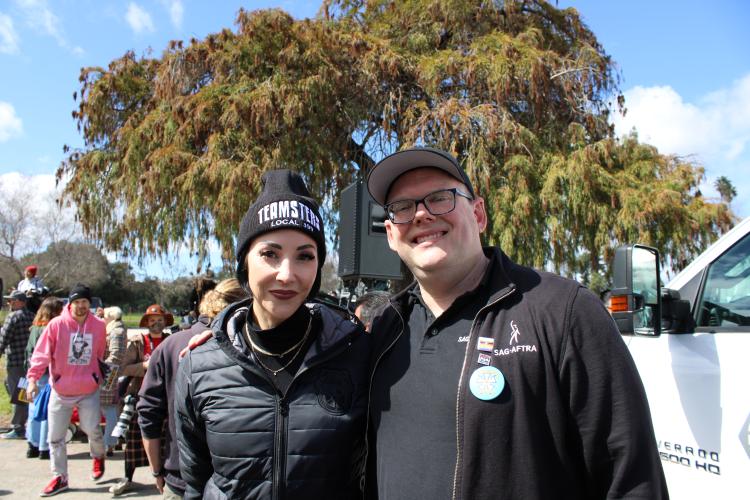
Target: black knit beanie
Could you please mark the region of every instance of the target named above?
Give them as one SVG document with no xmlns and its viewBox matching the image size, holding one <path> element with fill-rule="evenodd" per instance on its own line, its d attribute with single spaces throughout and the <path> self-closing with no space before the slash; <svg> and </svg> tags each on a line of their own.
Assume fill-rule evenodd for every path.
<svg viewBox="0 0 750 500">
<path fill-rule="evenodd" d="M 90 288 L 86 284 L 77 283 L 71 290 L 69 296 L 69 301 L 72 302 L 78 299 L 87 299 L 90 303 L 92 297 Z"/>
<path fill-rule="evenodd" d="M 262 191 L 255 203 L 248 209 L 241 223 L 236 247 L 237 267 L 236 275 L 243 288 L 249 291 L 246 256 L 252 241 L 261 234 L 280 229 L 296 229 L 310 236 L 317 243 L 318 263 L 318 272 L 309 297 L 314 297 L 320 288 L 321 270 L 326 256 L 325 235 L 318 205 L 312 198 L 302 179 L 298 174 L 287 169 L 267 171 L 262 178 Z"/>
</svg>

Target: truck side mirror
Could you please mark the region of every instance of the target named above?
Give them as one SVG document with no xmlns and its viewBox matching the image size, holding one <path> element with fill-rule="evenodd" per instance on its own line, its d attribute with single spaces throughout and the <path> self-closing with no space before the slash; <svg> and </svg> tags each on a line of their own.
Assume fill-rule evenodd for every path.
<svg viewBox="0 0 750 500">
<path fill-rule="evenodd" d="M 661 292 L 659 260 L 659 253 L 655 248 L 639 245 L 632 245 L 617 248 L 613 264 L 613 287 L 608 307 L 619 329 L 622 334 L 634 334 L 654 336 L 661 333 Z"/>
</svg>

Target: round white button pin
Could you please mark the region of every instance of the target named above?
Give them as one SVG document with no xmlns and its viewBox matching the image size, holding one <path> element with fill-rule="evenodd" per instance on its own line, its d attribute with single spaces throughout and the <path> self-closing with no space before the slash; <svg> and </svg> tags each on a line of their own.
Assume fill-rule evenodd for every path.
<svg viewBox="0 0 750 500">
<path fill-rule="evenodd" d="M 505 384 L 505 380 L 503 375 L 499 369 L 491 366 L 482 366 L 474 371 L 470 377 L 469 386 L 471 393 L 480 400 L 492 400 L 499 396 L 503 391 Z"/>
</svg>

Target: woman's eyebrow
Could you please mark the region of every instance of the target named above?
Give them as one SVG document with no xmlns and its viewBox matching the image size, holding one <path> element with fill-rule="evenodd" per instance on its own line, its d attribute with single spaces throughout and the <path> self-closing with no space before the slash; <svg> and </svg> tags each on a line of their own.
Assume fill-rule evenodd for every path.
<svg viewBox="0 0 750 500">
<path fill-rule="evenodd" d="M 259 243 L 261 243 L 272 247 L 278 249 L 282 249 L 282 245 L 272 241 L 263 241 Z"/>
</svg>

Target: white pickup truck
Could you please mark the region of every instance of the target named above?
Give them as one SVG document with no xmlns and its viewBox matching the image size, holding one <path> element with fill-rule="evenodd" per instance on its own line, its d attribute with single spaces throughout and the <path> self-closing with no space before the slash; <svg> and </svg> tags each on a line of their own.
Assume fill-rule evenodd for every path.
<svg viewBox="0 0 750 500">
<path fill-rule="evenodd" d="M 647 393 L 660 454 L 672 499 L 750 499 L 750 217 L 723 236 L 662 288 L 659 282 L 659 259 L 657 250 L 637 245 L 617 249 L 613 270 L 614 278 L 610 310 L 636 363 Z"/>
</svg>

